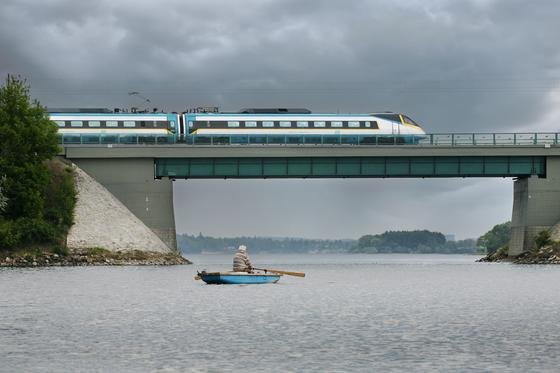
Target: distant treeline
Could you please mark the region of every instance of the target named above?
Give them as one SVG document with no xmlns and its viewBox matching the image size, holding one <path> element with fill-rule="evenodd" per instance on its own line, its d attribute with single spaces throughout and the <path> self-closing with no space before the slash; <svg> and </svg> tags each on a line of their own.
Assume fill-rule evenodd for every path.
<svg viewBox="0 0 560 373">
<path fill-rule="evenodd" d="M 362 236 L 359 240 L 329 240 L 289 238 L 246 237 L 224 238 L 216 238 L 207 236 L 182 234 L 177 236 L 177 243 L 181 251 L 187 254 L 200 253 L 232 253 L 240 245 L 246 245 L 252 253 L 260 252 L 275 253 L 345 252 L 354 253 L 447 253 L 451 254 L 480 252 L 481 248 L 476 246 L 476 240 L 470 239 L 455 241 L 447 241 L 442 233 L 420 230 L 418 231 L 389 231 L 382 234 Z"/>
<path fill-rule="evenodd" d="M 218 252 L 228 253 L 232 252 L 240 245 L 246 245 L 252 253 L 260 252 L 275 253 L 298 253 L 321 252 L 348 252 L 352 247 L 356 245 L 356 240 L 321 240 L 317 239 L 283 238 L 249 237 L 221 238 L 217 238 L 200 235 L 194 235 L 182 234 L 177 236 L 177 245 L 182 252 L 187 254 L 207 252 L 220 253 Z"/>
<path fill-rule="evenodd" d="M 362 236 L 355 245 L 349 251 L 355 253 L 435 253 L 458 254 L 473 253 L 480 252 L 480 248 L 478 248 L 474 239 L 469 239 L 457 241 L 447 241 L 445 237 L 442 233 L 425 230 L 418 230 L 414 231 L 390 231 L 380 234 Z"/>
</svg>

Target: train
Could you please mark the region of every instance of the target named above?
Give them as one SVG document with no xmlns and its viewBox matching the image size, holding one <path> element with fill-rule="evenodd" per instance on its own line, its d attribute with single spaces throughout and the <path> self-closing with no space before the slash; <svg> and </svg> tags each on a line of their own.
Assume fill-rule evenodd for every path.
<svg viewBox="0 0 560 373">
<path fill-rule="evenodd" d="M 132 136 L 143 139 L 154 138 L 171 138 L 173 142 L 186 142 L 190 138 L 267 136 L 336 137 L 367 137 L 388 136 L 397 137 L 405 142 L 412 139 L 424 137 L 426 133 L 421 126 L 405 114 L 389 112 L 377 112 L 365 114 L 316 114 L 307 109 L 291 108 L 254 108 L 242 109 L 236 112 L 220 112 L 215 108 L 200 108 L 181 113 L 143 112 L 125 112 L 119 109 L 80 109 L 48 109 L 50 118 L 58 127 L 59 134 L 67 138 L 86 135 L 127 137 Z"/>
</svg>

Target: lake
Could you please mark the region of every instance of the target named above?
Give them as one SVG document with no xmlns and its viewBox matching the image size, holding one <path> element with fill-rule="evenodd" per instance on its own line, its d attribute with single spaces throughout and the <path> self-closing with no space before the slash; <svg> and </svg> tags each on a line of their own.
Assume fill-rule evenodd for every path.
<svg viewBox="0 0 560 373">
<path fill-rule="evenodd" d="M 405 255 L 395 254 L 359 255 L 335 254 L 299 255 L 264 255 L 250 255 L 255 266 L 307 272 L 305 278 L 283 276 L 277 284 L 255 285 L 207 285 L 192 278 L 198 270 L 229 270 L 233 256 L 215 255 L 191 255 L 194 265 L 166 267 L 107 267 L 0 269 L 0 371 L 116 371 L 207 372 L 240 371 L 262 372 L 353 371 L 557 371 L 560 364 L 560 266 L 525 266 L 502 263 L 475 263 L 475 255 Z"/>
</svg>

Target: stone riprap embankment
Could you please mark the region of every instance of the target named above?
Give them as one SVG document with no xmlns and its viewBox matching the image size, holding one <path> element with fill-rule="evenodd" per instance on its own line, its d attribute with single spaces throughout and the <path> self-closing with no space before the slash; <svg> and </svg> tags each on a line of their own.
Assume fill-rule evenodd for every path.
<svg viewBox="0 0 560 373">
<path fill-rule="evenodd" d="M 556 243 L 549 246 L 546 246 L 537 250 L 530 252 L 524 253 L 514 258 L 513 262 L 519 264 L 560 264 L 560 247 L 558 243 Z"/>
<path fill-rule="evenodd" d="M 480 262 L 511 262 L 517 264 L 560 264 L 560 222 L 550 229 L 550 243 L 538 248 L 535 246 L 534 250 L 526 252 L 514 257 L 508 257 L 507 253 L 508 249 L 507 246 L 501 248 L 495 252 L 489 254 L 485 257 L 478 260 Z"/>
<path fill-rule="evenodd" d="M 105 265 L 112 266 L 135 265 L 168 265 L 189 264 L 191 262 L 174 252 L 170 253 L 164 253 L 140 251 L 126 251 L 114 252 L 97 248 L 90 249 L 80 249 L 69 251 L 56 253 L 40 249 L 34 250 L 29 250 L 0 254 L 0 267 L 31 267 L 54 266 L 88 266 Z"/>
<path fill-rule="evenodd" d="M 130 251 L 135 250 L 166 253 L 174 252 L 163 241 L 103 186 L 78 167 L 74 166 L 75 179 L 78 196 L 74 216 L 75 223 L 70 230 L 67 240 L 68 249 L 84 249 L 94 247 L 98 247 L 112 251 Z"/>
</svg>

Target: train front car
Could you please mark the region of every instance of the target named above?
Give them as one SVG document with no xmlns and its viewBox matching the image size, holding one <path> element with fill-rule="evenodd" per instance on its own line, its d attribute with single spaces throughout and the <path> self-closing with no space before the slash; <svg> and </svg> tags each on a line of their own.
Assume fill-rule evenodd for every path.
<svg viewBox="0 0 560 373">
<path fill-rule="evenodd" d="M 385 112 L 381 113 L 375 113 L 369 114 L 377 119 L 381 131 L 386 135 L 391 135 L 395 137 L 397 143 L 415 143 L 425 137 L 426 133 L 420 125 L 404 114 L 398 114 L 390 112 Z"/>
<path fill-rule="evenodd" d="M 58 132 L 64 144 L 100 144 L 173 143 L 176 139 L 178 124 L 178 115 L 165 113 L 129 113 L 117 112 L 106 109 L 49 109 L 50 119 L 58 125 Z"/>
<path fill-rule="evenodd" d="M 191 135 L 195 144 L 214 143 L 309 143 L 314 144 L 333 143 L 364 144 L 413 143 L 426 134 L 421 127 L 405 115 L 390 113 L 352 114 L 314 114 L 306 109 L 244 109 L 237 113 L 193 113 L 185 114 L 184 118 L 185 128 L 183 133 Z"/>
</svg>

